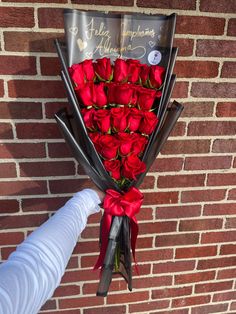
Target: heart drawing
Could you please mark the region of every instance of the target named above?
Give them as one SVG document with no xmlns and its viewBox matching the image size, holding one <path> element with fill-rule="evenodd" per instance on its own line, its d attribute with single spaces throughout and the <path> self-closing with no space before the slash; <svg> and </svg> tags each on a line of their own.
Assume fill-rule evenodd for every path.
<svg viewBox="0 0 236 314">
<path fill-rule="evenodd" d="M 69 32 L 75 36 L 77 35 L 78 31 L 78 27 L 71 27 L 70 29 L 69 27 Z"/>
<path fill-rule="evenodd" d="M 77 41 L 78 46 L 80 51 L 83 51 L 85 48 L 86 50 L 86 48 L 88 44 L 87 42 L 82 40 L 79 38 Z"/>
<path fill-rule="evenodd" d="M 152 49 L 155 45 L 155 42 L 151 41 L 149 41 L 149 45 Z"/>
</svg>

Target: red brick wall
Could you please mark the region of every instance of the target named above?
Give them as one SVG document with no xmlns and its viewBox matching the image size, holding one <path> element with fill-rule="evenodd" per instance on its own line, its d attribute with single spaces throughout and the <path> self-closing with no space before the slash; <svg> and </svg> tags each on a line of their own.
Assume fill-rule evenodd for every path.
<svg viewBox="0 0 236 314">
<path fill-rule="evenodd" d="M 67 103 L 58 72 L 59 66 L 52 42 L 54 38 L 63 36 L 62 9 L 68 7 L 103 10 L 148 12 L 168 14 L 174 12 L 178 13 L 175 44 L 181 48 L 175 70 L 178 78 L 173 97 L 185 105 L 185 110 L 169 140 L 142 185 L 145 196 L 145 203 L 139 216 L 140 230 L 137 252 L 137 258 L 140 264 L 140 276 L 134 276 L 134 289 L 132 293 L 128 292 L 123 280 L 118 278 L 112 282 L 110 295 L 106 299 L 94 297 L 99 275 L 91 270 L 98 253 L 98 235 L 100 215 L 92 217 L 88 226 L 74 252 L 61 285 L 44 308 L 43 313 L 79 313 L 83 314 L 158 313 L 188 314 L 209 313 L 235 313 L 236 309 L 236 230 L 236 106 L 235 99 L 236 93 L 235 74 L 236 42 L 234 37 L 236 33 L 236 0 L 112 0 L 45 0 L 22 0 L 12 1 L 2 0 L 0 6 L 0 135 L 0 247 L 1 259 L 5 260 L 11 251 L 25 238 L 28 233 L 47 219 L 51 212 L 60 206 L 76 191 L 91 184 L 67 149 L 54 121 L 53 114 Z"/>
</svg>

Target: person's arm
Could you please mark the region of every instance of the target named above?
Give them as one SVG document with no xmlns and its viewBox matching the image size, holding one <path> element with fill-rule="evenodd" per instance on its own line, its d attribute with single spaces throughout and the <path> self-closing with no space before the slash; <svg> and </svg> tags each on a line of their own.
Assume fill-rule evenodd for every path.
<svg viewBox="0 0 236 314">
<path fill-rule="evenodd" d="M 102 192 L 96 191 L 90 189 L 86 189 L 78 193 L 71 199 L 47 221 L 30 235 L 23 243 L 18 246 L 17 250 L 10 255 L 9 259 L 0 266 L 0 314 L 32 314 L 37 313 L 45 302 L 52 296 L 54 291 L 59 284 L 64 273 L 67 264 L 80 234 L 86 225 L 88 216 L 100 210 L 98 205 L 101 201 L 103 196 Z"/>
</svg>

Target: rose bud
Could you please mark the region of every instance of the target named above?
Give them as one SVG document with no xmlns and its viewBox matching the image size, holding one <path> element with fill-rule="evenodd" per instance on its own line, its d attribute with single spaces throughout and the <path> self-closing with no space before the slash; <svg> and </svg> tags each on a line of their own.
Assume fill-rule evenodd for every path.
<svg viewBox="0 0 236 314">
<path fill-rule="evenodd" d="M 105 87 L 104 83 L 98 83 L 100 84 L 95 84 L 94 86 L 94 90 L 96 102 L 96 106 L 101 107 L 103 107 L 107 105 L 107 98 L 104 88 L 104 85 Z"/>
<path fill-rule="evenodd" d="M 101 135 L 99 141 L 99 146 L 100 150 L 99 152 L 104 159 L 108 159 L 109 160 L 114 159 L 117 157 L 119 145 L 119 142 L 114 136 L 110 135 Z"/>
<path fill-rule="evenodd" d="M 144 150 L 148 142 L 148 139 L 144 136 L 138 133 L 133 133 L 132 135 L 133 139 L 133 143 L 132 150 L 134 154 L 139 155 L 144 152 Z"/>
<path fill-rule="evenodd" d="M 146 134 L 148 135 L 152 133 L 156 126 L 158 122 L 158 119 L 156 115 L 152 112 L 144 111 L 143 114 L 143 118 L 140 124 L 139 131 L 144 134 Z"/>
<path fill-rule="evenodd" d="M 140 86 L 139 87 L 137 91 L 138 97 L 138 101 L 137 101 L 139 109 L 146 111 L 150 110 L 152 108 L 156 95 L 156 91 L 152 89 L 148 89 Z"/>
<path fill-rule="evenodd" d="M 91 82 L 87 82 L 84 86 L 76 87 L 75 90 L 76 93 L 81 102 L 86 106 L 91 106 L 95 104 L 96 100 L 94 90 L 94 84 Z"/>
<path fill-rule="evenodd" d="M 129 113 L 127 119 L 128 127 L 131 132 L 134 132 L 138 130 L 142 117 L 142 113 L 136 108 L 130 108 Z"/>
<path fill-rule="evenodd" d="M 130 179 L 136 180 L 137 179 L 136 176 L 141 173 L 142 173 L 146 170 L 146 166 L 145 163 L 140 160 L 135 154 L 131 154 L 122 160 L 122 174 L 125 178 Z"/>
<path fill-rule="evenodd" d="M 104 166 L 107 171 L 109 172 L 111 177 L 116 180 L 119 180 L 121 176 L 120 171 L 121 164 L 120 160 L 105 160 L 104 162 Z"/>
<path fill-rule="evenodd" d="M 107 133 L 109 130 L 111 126 L 110 117 L 110 111 L 105 109 L 100 109 L 96 111 L 95 110 L 94 119 L 94 120 L 100 132 L 101 131 L 103 133 Z"/>
<path fill-rule="evenodd" d="M 95 71 L 94 73 L 93 63 L 91 59 L 89 60 L 85 60 L 82 62 L 81 63 L 83 67 L 83 69 L 84 75 L 87 81 L 93 81 L 95 77 Z"/>
<path fill-rule="evenodd" d="M 117 140 L 118 139 L 120 143 L 119 150 L 119 152 L 122 157 L 126 156 L 132 152 L 131 149 L 133 144 L 133 140 L 132 136 L 128 133 L 123 132 L 119 132 L 116 136 Z"/>
<path fill-rule="evenodd" d="M 160 88 L 163 83 L 164 80 L 165 68 L 161 66 L 156 65 L 152 65 L 150 68 L 149 81 L 151 87 L 154 88 Z"/>
<path fill-rule="evenodd" d="M 72 66 L 68 68 L 68 69 L 70 76 L 76 87 L 79 86 L 84 85 L 85 81 L 85 79 L 82 65 L 80 64 L 73 64 Z"/>
<path fill-rule="evenodd" d="M 89 136 L 93 143 L 95 147 L 98 152 L 100 151 L 99 138 L 100 140 L 100 134 L 96 132 L 97 133 L 93 133 L 91 132 L 90 131 Z"/>
<path fill-rule="evenodd" d="M 129 108 L 123 107 L 118 107 L 116 108 L 112 108 L 110 112 L 111 112 L 111 123 L 112 127 L 115 132 L 124 132 L 128 125 L 127 118 L 129 112 Z"/>
<path fill-rule="evenodd" d="M 147 81 L 149 77 L 149 75 L 150 67 L 146 64 L 141 64 L 140 73 L 140 77 L 142 84 L 143 85 L 147 85 Z"/>
<path fill-rule="evenodd" d="M 85 123 L 86 128 L 87 128 L 92 131 L 93 131 L 97 128 L 95 128 L 94 119 L 95 109 L 93 108 L 89 109 L 82 109 L 81 112 L 83 116 L 83 119 Z"/>
<path fill-rule="evenodd" d="M 99 80 L 111 81 L 113 75 L 113 71 L 110 60 L 109 58 L 101 58 L 103 59 L 98 59 L 96 63 L 94 63 L 94 69 L 97 76 Z"/>
<path fill-rule="evenodd" d="M 128 67 L 128 82 L 132 83 L 136 83 L 139 80 L 140 68 L 141 65 L 139 60 L 132 59 L 128 59 L 127 58 L 126 63 Z"/>
<path fill-rule="evenodd" d="M 128 73 L 128 67 L 125 60 L 119 58 L 115 60 L 114 67 L 114 74 L 113 78 L 114 82 L 123 82 L 127 81 Z"/>
</svg>

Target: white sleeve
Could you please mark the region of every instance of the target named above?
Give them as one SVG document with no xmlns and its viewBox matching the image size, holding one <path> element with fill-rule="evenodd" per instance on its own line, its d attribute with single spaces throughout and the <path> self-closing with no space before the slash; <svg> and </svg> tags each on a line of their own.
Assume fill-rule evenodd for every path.
<svg viewBox="0 0 236 314">
<path fill-rule="evenodd" d="M 91 214 L 100 211 L 99 206 L 100 200 L 96 192 L 90 189 L 86 189 L 78 193 L 71 199 L 53 216 L 30 235 L 23 243 L 19 245 L 16 251 L 12 253 L 7 261 L 0 266 L 0 314 L 32 314 L 37 313 L 45 302 L 52 296 L 54 291 L 59 284 L 64 273 L 67 264 L 80 234 L 85 227 L 87 222 L 87 217 Z"/>
</svg>

